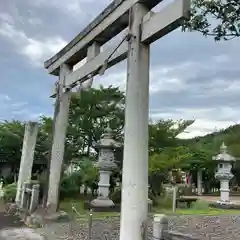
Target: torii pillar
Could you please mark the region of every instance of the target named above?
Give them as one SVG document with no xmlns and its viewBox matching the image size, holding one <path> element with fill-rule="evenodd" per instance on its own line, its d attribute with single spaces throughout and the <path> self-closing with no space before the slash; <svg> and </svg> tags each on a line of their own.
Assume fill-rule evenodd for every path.
<svg viewBox="0 0 240 240">
<path fill-rule="evenodd" d="M 59 191 L 62 169 L 64 160 L 65 144 L 68 122 L 68 118 L 71 96 L 73 93 L 70 91 L 66 91 L 65 86 L 65 81 L 68 75 L 73 71 L 73 66 L 66 64 L 62 64 L 60 68 L 59 79 L 58 83 L 59 85 L 58 93 L 59 101 L 59 106 L 55 106 L 55 121 L 53 141 L 52 146 L 51 157 L 49 178 L 48 193 L 47 203 L 49 210 L 53 213 L 57 211 L 58 204 L 59 200 Z M 100 51 L 100 45 L 95 42 L 88 47 L 87 60 L 89 61 L 97 55 Z M 94 78 L 89 79 L 82 87 L 80 91 L 84 90 L 88 90 L 91 86 Z"/>
<path fill-rule="evenodd" d="M 38 123 L 36 122 L 27 122 L 25 126 L 25 130 L 23 142 L 21 160 L 19 172 L 18 176 L 17 191 L 15 200 L 16 204 L 20 204 L 21 199 L 22 189 L 24 182 L 30 179 L 31 179 L 32 169 L 34 157 L 34 153 L 37 139 L 38 129 Z"/>
<path fill-rule="evenodd" d="M 125 116 L 124 145 L 123 170 L 122 182 L 121 219 L 120 240 L 143 239 L 142 232 L 142 227 L 147 225 L 148 205 L 148 133 L 149 111 L 149 45 L 141 44 L 141 31 L 140 24 L 143 18 L 149 11 L 144 5 L 137 3 L 132 8 L 130 12 L 130 17 L 129 30 L 132 38 L 129 41 L 129 46 L 127 70 L 127 86 L 126 93 Z M 144 239 L 146 238 L 147 230 L 144 235 Z M 132 235 L 134 232 L 134 238 Z"/>
<path fill-rule="evenodd" d="M 50 170 L 49 177 L 48 197 L 47 202 L 48 207 L 51 212 L 56 212 L 58 206 L 59 196 L 59 186 L 62 170 L 63 161 L 64 157 L 65 144 L 66 134 L 68 123 L 68 117 L 71 95 L 71 93 L 64 90 L 66 76 L 72 71 L 72 67 L 64 63 L 60 68 L 59 83 L 58 90 L 58 94 L 59 100 L 56 101 L 55 112 L 54 134 L 53 139 L 51 154 Z"/>
</svg>

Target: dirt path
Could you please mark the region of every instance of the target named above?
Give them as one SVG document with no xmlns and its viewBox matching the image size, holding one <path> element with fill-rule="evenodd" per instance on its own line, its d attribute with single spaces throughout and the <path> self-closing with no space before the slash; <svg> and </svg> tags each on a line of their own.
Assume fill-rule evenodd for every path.
<svg viewBox="0 0 240 240">
<path fill-rule="evenodd" d="M 18 227 L 22 227 L 24 226 L 23 222 L 20 221 L 17 216 L 7 215 L 3 212 L 0 212 L 0 232 L 3 229 L 10 228 L 14 227 L 14 228 Z"/>
<path fill-rule="evenodd" d="M 24 223 L 20 221 L 20 220 L 17 216 L 13 215 L 9 215 L 4 212 L 5 207 L 3 202 L 0 202 L 0 232 L 3 229 L 15 227 L 20 227 L 24 226 Z"/>
<path fill-rule="evenodd" d="M 27 228 L 23 222 L 15 215 L 6 214 L 4 211 L 4 204 L 0 202 L 0 240 L 44 240 L 44 238 L 40 235 L 36 233 L 33 229 Z"/>
</svg>

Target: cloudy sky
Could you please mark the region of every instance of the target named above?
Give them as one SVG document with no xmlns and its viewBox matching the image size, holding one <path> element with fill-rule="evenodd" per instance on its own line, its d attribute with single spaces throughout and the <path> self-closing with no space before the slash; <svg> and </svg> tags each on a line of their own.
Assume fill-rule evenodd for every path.
<svg viewBox="0 0 240 240">
<path fill-rule="evenodd" d="M 240 88 L 239 75 L 240 75 L 239 60 L 240 43 L 238 39 L 227 42 L 215 43 L 212 38 L 205 38 L 197 33 L 182 33 L 179 29 L 151 45 L 151 53 L 150 115 L 154 119 L 166 118 L 181 119 L 197 119 L 194 123 L 182 137 L 189 137 L 205 134 L 239 122 L 240 103 L 239 105 Z M 42 63 L 59 50 L 78 33 L 99 13 L 112 1 L 108 0 L 74 0 L 62 1 L 61 5 L 59 0 L 9 0 L 0 2 L 0 70 L 1 74 L 0 103 L 0 120 L 10 119 L 29 120 L 36 120 L 41 114 L 52 115 L 53 111 L 53 103 L 49 96 L 56 77 L 48 75 Z M 112 85 L 119 86 L 125 91 L 126 67 L 126 61 L 107 71 L 103 77 L 97 77 L 94 84 Z"/>
</svg>

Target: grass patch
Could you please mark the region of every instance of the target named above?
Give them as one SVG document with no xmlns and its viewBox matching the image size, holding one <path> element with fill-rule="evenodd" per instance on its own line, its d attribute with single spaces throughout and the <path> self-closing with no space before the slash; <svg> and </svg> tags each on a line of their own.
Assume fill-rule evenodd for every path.
<svg viewBox="0 0 240 240">
<path fill-rule="evenodd" d="M 240 215 L 240 210 L 228 209 L 218 209 L 209 207 L 207 202 L 199 200 L 194 203 L 190 209 L 185 208 L 181 209 L 181 208 L 177 209 L 175 214 L 172 211 L 170 198 L 165 198 L 158 201 L 159 205 L 153 208 L 153 214 L 157 214 L 176 215 L 196 215 L 194 216 L 201 215 L 209 216 L 228 215 Z M 86 222 L 89 218 L 89 211 L 84 210 L 84 201 L 81 199 L 66 199 L 60 203 L 60 209 L 68 213 L 72 217 L 76 219 L 81 222 Z M 99 220 L 104 219 L 109 217 L 113 217 L 120 216 L 120 213 L 112 212 L 92 212 L 92 216 L 93 220 Z M 77 213 L 72 210 L 72 206 L 74 206 L 78 213 Z"/>
<path fill-rule="evenodd" d="M 193 203 L 191 208 L 186 208 L 182 209 L 180 208 L 176 209 L 176 213 L 173 213 L 171 208 L 161 208 L 161 205 L 159 205 L 159 207 L 155 209 L 155 213 L 163 213 L 169 215 L 202 215 L 209 216 L 228 215 L 240 215 L 240 210 L 230 209 L 221 209 L 213 208 L 209 207 L 209 206 L 208 202 L 200 200 L 198 200 L 194 203 Z"/>
<path fill-rule="evenodd" d="M 81 199 L 75 200 L 77 199 L 66 199 L 60 202 L 60 204 L 59 209 L 66 212 L 67 213 L 72 217 L 81 221 L 81 220 L 84 221 L 88 219 L 89 217 L 89 211 L 84 209 L 84 201 Z M 96 220 L 99 219 L 103 219 L 109 217 L 121 216 L 120 215 L 120 213 L 114 212 L 92 212 L 92 218 Z M 76 210 L 76 211 L 73 211 L 72 209 L 72 205 Z M 75 212 L 77 211 L 77 213 Z"/>
<path fill-rule="evenodd" d="M 240 215 L 240 210 L 229 210 L 217 209 L 211 208 L 203 210 L 199 209 L 193 209 L 189 208 L 191 209 L 177 209 L 175 214 L 171 210 L 167 209 L 160 209 L 154 213 L 159 213 L 169 215 L 201 215 L 210 216 L 227 215 Z"/>
</svg>

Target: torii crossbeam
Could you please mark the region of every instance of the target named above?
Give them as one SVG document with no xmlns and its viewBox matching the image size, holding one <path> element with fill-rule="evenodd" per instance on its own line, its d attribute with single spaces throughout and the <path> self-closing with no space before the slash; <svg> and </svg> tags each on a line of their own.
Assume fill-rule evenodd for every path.
<svg viewBox="0 0 240 240">
<path fill-rule="evenodd" d="M 53 92 L 53 96 L 56 96 L 60 99 L 56 113 L 55 133 L 53 141 L 50 172 L 48 202 L 56 210 L 58 198 L 58 190 L 61 168 L 63 160 L 65 136 L 68 121 L 69 101 L 70 97 L 69 92 L 75 85 L 91 79 L 96 75 L 104 68 L 108 68 L 127 58 L 127 78 L 125 120 L 123 173 L 122 186 L 121 221 L 120 240 L 140 240 L 147 239 L 146 222 L 147 224 L 148 202 L 148 132 L 149 110 L 149 70 L 150 44 L 160 38 L 177 28 L 183 23 L 181 22 L 189 17 L 190 4 L 190 0 L 175 0 L 158 13 L 154 13 L 150 10 L 163 0 L 115 0 L 91 23 L 63 49 L 44 64 L 49 73 L 59 76 L 58 89 Z M 103 52 L 100 51 L 100 47 L 111 39 L 127 27 L 128 27 L 128 35 L 119 48 L 113 47 Z M 72 67 L 86 57 L 88 62 L 74 72 Z"/>
</svg>

